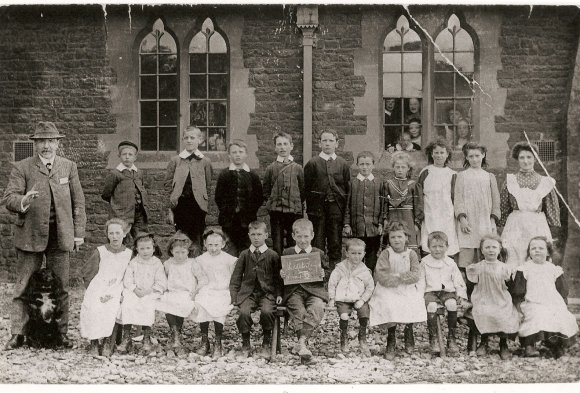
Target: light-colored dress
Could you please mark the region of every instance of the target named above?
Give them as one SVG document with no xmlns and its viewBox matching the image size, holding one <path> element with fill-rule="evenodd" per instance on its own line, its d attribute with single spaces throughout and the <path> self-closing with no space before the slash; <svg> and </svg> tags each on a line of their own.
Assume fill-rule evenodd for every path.
<svg viewBox="0 0 580 393">
<path fill-rule="evenodd" d="M 459 252 L 459 248 L 456 231 L 456 223 L 452 198 L 452 194 L 453 190 L 452 186 L 456 172 L 447 167 L 437 167 L 433 165 L 429 165 L 423 169 L 419 177 L 419 182 L 422 186 L 423 192 L 424 214 L 424 221 L 421 227 L 421 243 L 423 251 L 429 252 L 427 239 L 429 233 L 436 231 L 442 231 L 447 235 L 449 246 L 448 245 L 447 255 L 453 255 Z"/>
<path fill-rule="evenodd" d="M 80 320 L 80 330 L 81 336 L 90 340 L 111 336 L 115 323 L 116 317 L 119 311 L 121 302 L 121 295 L 123 288 L 123 278 L 131 257 L 132 252 L 129 248 L 117 253 L 109 251 L 106 246 L 98 246 L 96 252 L 98 253 L 99 261 L 98 272 L 91 281 L 86 291 L 81 305 Z M 111 298 L 102 302 L 107 297 Z"/>
<path fill-rule="evenodd" d="M 159 300 L 156 307 L 158 311 L 182 317 L 188 317 L 191 313 L 194 307 L 194 302 L 191 295 L 196 292 L 197 282 L 194 275 L 194 265 L 195 261 L 193 258 L 189 258 L 182 262 L 177 262 L 173 257 L 164 262 L 164 268 L 167 279 L 167 289 L 163 294 Z"/>
<path fill-rule="evenodd" d="M 538 263 L 529 260 L 518 267 L 518 271 L 522 272 L 523 276 L 526 280 L 526 290 L 523 302 L 520 305 L 524 318 L 519 329 L 519 336 L 526 337 L 542 331 L 556 333 L 560 333 L 567 337 L 571 337 L 578 333 L 578 327 L 575 316 L 568 310 L 563 298 L 557 290 L 555 283 L 558 278 L 564 273 L 560 266 L 556 266 L 550 262 Z"/>
<path fill-rule="evenodd" d="M 413 323 L 426 321 L 427 315 L 422 291 L 418 284 L 418 258 L 414 250 L 408 249 L 400 253 L 396 252 L 389 246 L 380 256 L 378 261 L 375 276 L 376 282 L 374 291 L 369 301 L 370 311 L 369 322 L 371 326 L 396 323 Z M 387 279 L 392 286 L 383 285 L 377 276 L 382 274 L 383 268 L 386 275 L 392 276 Z M 410 273 L 412 264 L 416 266 L 413 279 Z M 410 281 L 416 281 L 413 283 L 404 283 Z"/>
<path fill-rule="evenodd" d="M 237 259 L 229 254 L 222 251 L 219 255 L 213 256 L 206 252 L 196 259 L 196 275 L 199 281 L 199 291 L 195 298 L 196 309 L 191 318 L 196 322 L 201 322 L 214 321 L 224 324 L 227 315 L 232 309 L 231 298 L 229 288 L 230 281 Z"/>
<path fill-rule="evenodd" d="M 491 262 L 484 260 L 466 267 L 466 273 L 468 280 L 476 284 L 471 297 L 471 301 L 473 305 L 472 313 L 474 321 L 478 329 L 481 334 L 492 333 L 500 333 L 513 334 L 518 332 L 520 320 L 520 316 L 516 308 L 513 303 L 512 298 L 507 288 L 506 281 L 510 280 L 513 272 L 510 266 L 498 260 Z"/>
<path fill-rule="evenodd" d="M 535 174 L 540 177 L 539 183 L 535 189 L 520 186 L 515 174 L 508 174 L 506 178 L 506 192 L 502 196 L 502 206 L 508 206 L 512 209 L 507 210 L 507 207 L 502 208 L 502 218 L 506 220 L 502 235 L 503 245 L 508 251 L 507 264 L 517 266 L 525 262 L 527 255 L 527 249 L 530 239 L 536 236 L 545 236 L 550 242 L 552 238 L 551 233 L 543 206 L 543 199 L 553 191 L 555 184 L 555 179 Z M 552 211 L 545 212 L 557 217 L 551 221 L 559 227 L 559 209 L 556 197 L 550 205 L 545 207 Z M 513 209 L 509 196 L 514 198 L 518 209 Z M 526 175 L 523 181 L 527 183 L 530 176 Z"/>
<path fill-rule="evenodd" d="M 131 324 L 145 326 L 152 326 L 155 320 L 155 312 L 158 300 L 165 290 L 167 286 L 167 280 L 162 263 L 157 257 L 153 256 L 147 260 L 143 260 L 140 256 L 136 256 L 129 264 L 123 280 L 124 285 L 123 294 L 123 300 L 121 306 L 121 320 L 123 324 Z M 133 292 L 136 288 L 153 290 L 151 293 L 140 298 Z"/>
<path fill-rule="evenodd" d="M 496 180 L 494 175 L 482 169 L 477 169 L 469 168 L 464 171 L 457 174 L 455 186 L 454 201 L 455 216 L 460 219 L 460 215 L 465 215 L 469 223 L 471 229 L 470 233 L 463 233 L 458 222 L 457 225 L 457 235 L 460 248 L 479 248 L 481 239 L 483 235 L 492 233 L 496 229 L 495 222 L 491 217 L 492 215 L 499 219 L 501 215 L 500 210 L 500 196 Z"/>
</svg>

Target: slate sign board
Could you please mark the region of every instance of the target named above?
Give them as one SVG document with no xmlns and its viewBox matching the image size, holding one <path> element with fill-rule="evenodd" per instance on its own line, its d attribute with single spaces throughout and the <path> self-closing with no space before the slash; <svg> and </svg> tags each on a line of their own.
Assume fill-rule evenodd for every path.
<svg viewBox="0 0 580 393">
<path fill-rule="evenodd" d="M 308 254 L 301 254 L 282 256 L 281 259 L 282 268 L 285 272 L 284 285 L 321 281 L 321 277 L 322 271 L 320 253 L 316 252 Z"/>
</svg>

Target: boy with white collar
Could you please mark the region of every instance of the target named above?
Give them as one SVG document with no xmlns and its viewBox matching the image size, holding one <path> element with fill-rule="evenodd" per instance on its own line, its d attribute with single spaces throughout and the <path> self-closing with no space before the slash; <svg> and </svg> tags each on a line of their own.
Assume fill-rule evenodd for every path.
<svg viewBox="0 0 580 393">
<path fill-rule="evenodd" d="M 215 190 L 215 201 L 219 211 L 218 222 L 229 239 L 227 252 L 237 257 L 242 250 L 250 247 L 250 241 L 248 235 L 248 225 L 257 219 L 257 212 L 263 201 L 263 188 L 259 177 L 245 162 L 247 155 L 247 144 L 240 140 L 232 140 L 228 146 L 228 153 L 230 160 L 230 166 L 222 171 L 218 178 Z"/>
<path fill-rule="evenodd" d="M 363 151 L 357 155 L 357 164 L 359 171 L 357 177 L 351 180 L 348 195 L 344 220 L 344 235 L 350 237 L 355 237 L 363 240 L 366 246 L 366 251 L 364 259 L 365 265 L 374 273 L 383 229 L 381 223 L 382 201 L 381 193 L 382 189 L 380 180 L 374 177 L 372 172 L 374 168 L 374 155 L 368 151 Z"/>
<path fill-rule="evenodd" d="M 104 189 L 101 196 L 110 205 L 109 218 L 119 218 L 128 223 L 130 230 L 130 234 L 133 239 L 137 232 L 148 232 L 148 227 L 149 209 L 147 192 L 144 186 L 143 175 L 134 164 L 137 158 L 138 150 L 138 146 L 132 142 L 128 141 L 121 141 L 118 146 L 118 153 L 121 163 L 106 176 Z M 126 237 L 125 242 L 133 242 L 130 238 Z"/>
<path fill-rule="evenodd" d="M 203 155 L 197 148 L 203 139 L 202 132 L 199 128 L 190 125 L 184 129 L 182 140 L 185 148 L 180 154 L 172 158 L 167 167 L 165 179 L 165 188 L 170 194 L 169 198 L 170 206 L 167 213 L 167 222 L 186 234 L 192 240 L 195 255 L 201 254 L 202 246 L 202 235 L 205 229 L 205 219 L 208 209 L 209 192 L 212 176 L 212 169 L 211 160 Z"/>
<path fill-rule="evenodd" d="M 347 162 L 342 158 L 337 156 L 335 152 L 338 146 L 338 136 L 335 130 L 325 129 L 320 133 L 320 145 L 321 151 L 319 155 L 309 160 L 304 169 L 305 193 L 308 217 L 314 225 L 314 246 L 328 253 L 330 268 L 330 272 L 342 259 L 342 230 L 350 179 L 350 168 Z"/>
<path fill-rule="evenodd" d="M 295 162 L 291 154 L 293 147 L 292 136 L 285 132 L 279 132 L 274 137 L 275 150 L 278 155 L 275 161 L 266 168 L 263 181 L 264 197 L 270 218 L 270 224 L 274 251 L 281 255 L 285 247 L 292 247 L 295 243 L 292 236 L 292 227 L 294 222 L 303 217 L 304 187 L 304 174 L 302 166 Z"/>
</svg>

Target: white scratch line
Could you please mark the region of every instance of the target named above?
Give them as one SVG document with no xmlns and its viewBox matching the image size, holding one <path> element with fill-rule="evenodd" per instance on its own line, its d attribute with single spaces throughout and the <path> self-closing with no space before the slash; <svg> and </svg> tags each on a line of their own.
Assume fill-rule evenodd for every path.
<svg viewBox="0 0 580 393">
<path fill-rule="evenodd" d="M 569 213 L 573 218 L 577 226 L 580 227 L 580 222 L 578 219 L 574 214 L 572 210 L 556 186 L 554 186 L 554 188 L 557 194 L 558 195 L 569 212 Z M 532 147 L 531 151 L 532 149 L 533 154 L 540 165 L 545 172 L 547 176 L 551 176 L 550 175 L 547 169 L 536 152 Z M 527 142 L 530 146 L 531 147 L 533 146 L 526 132 L 527 131 L 523 131 Z"/>
<path fill-rule="evenodd" d="M 130 31 L 132 30 L 132 26 L 131 11 L 131 6 L 129 3 L 128 8 L 129 25 L 129 29 Z"/>
<path fill-rule="evenodd" d="M 533 5 L 528 6 L 530 7 L 529 13 L 528 15 L 528 19 L 532 18 L 531 17 L 531 16 L 533 9 Z"/>
<path fill-rule="evenodd" d="M 448 64 L 452 66 L 455 71 L 466 81 L 471 88 L 474 95 L 476 90 L 472 86 L 477 86 L 481 93 L 493 101 L 491 95 L 484 91 L 480 84 L 475 79 L 472 81 L 468 78 L 456 67 L 454 63 L 445 56 L 435 41 L 427 31 L 420 24 L 411 14 L 408 8 L 408 5 L 401 5 L 407 12 L 409 16 L 414 22 L 423 32 L 429 39 L 433 45 L 439 53 L 445 60 Z M 486 102 L 485 105 L 492 109 L 494 108 Z"/>
</svg>

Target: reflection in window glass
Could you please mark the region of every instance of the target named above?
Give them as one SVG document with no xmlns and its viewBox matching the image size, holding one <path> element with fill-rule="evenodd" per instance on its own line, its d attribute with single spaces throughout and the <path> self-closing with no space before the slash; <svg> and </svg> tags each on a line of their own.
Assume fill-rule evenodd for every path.
<svg viewBox="0 0 580 393">
<path fill-rule="evenodd" d="M 224 38 L 215 28 L 211 19 L 207 18 L 203 23 L 200 31 L 193 37 L 189 47 L 189 78 L 190 124 L 199 127 L 203 134 L 203 141 L 199 146 L 200 150 L 209 150 L 214 151 L 225 150 L 225 145 L 228 109 L 229 75 L 229 56 L 226 42 Z"/>
<path fill-rule="evenodd" d="M 409 135 L 416 148 L 420 149 L 421 143 L 423 64 L 423 44 L 418 34 L 410 28 L 409 21 L 405 16 L 401 16 L 397 22 L 396 28 L 387 34 L 383 44 L 383 95 L 384 117 L 385 148 L 393 147 L 404 137 L 409 140 Z"/>
<path fill-rule="evenodd" d="M 474 96 L 473 87 L 473 79 L 475 70 L 474 47 L 473 40 L 469 34 L 461 27 L 459 18 L 453 14 L 448 21 L 447 27 L 436 37 L 435 46 L 434 94 L 435 98 L 435 127 L 438 135 L 446 138 L 452 143 L 455 149 L 460 149 L 472 136 L 472 109 Z"/>
<path fill-rule="evenodd" d="M 178 95 L 177 66 L 178 62 L 176 41 L 165 31 L 163 23 L 159 18 L 154 24 L 151 32 L 144 37 L 140 45 L 139 57 L 140 61 L 139 68 L 139 95 L 140 141 L 141 149 L 145 151 L 171 151 L 177 149 L 177 99 Z"/>
</svg>

